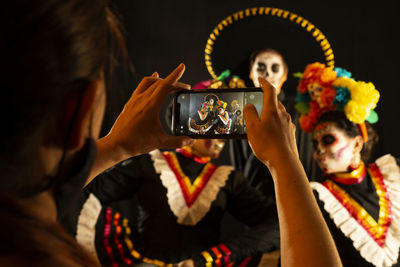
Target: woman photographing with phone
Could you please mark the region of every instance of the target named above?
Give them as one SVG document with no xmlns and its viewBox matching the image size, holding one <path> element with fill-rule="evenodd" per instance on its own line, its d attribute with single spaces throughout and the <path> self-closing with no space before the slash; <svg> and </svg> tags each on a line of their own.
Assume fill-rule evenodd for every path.
<svg viewBox="0 0 400 267">
<path fill-rule="evenodd" d="M 158 117 L 162 102 L 168 93 L 188 86 L 178 83 L 185 69 L 183 63 L 164 79 L 159 78 L 157 73 L 142 80 L 123 110 L 110 133 L 97 141 L 105 104 L 105 92 L 110 51 L 113 46 L 107 40 L 119 40 L 118 24 L 108 7 L 107 1 L 63 0 L 18 1 L 6 1 L 0 11 L 2 38 L 0 46 L 2 54 L 1 86 L 4 91 L 1 109 L 2 121 L 7 128 L 1 133 L 0 163 L 2 168 L 0 195 L 1 230 L 0 239 L 0 261 L 2 265 L 15 266 L 37 265 L 42 266 L 94 266 L 98 265 L 79 244 L 60 227 L 57 220 L 67 213 L 83 186 L 99 173 L 122 160 L 160 148 L 181 147 L 187 139 L 169 136 L 163 132 Z M 280 141 L 268 147 L 277 154 L 265 154 L 263 143 L 258 144 L 258 155 L 278 171 L 276 179 L 279 197 L 278 206 L 282 224 L 283 245 L 286 249 L 284 265 L 331 266 L 340 266 L 335 248 L 319 216 L 307 216 L 314 224 L 303 224 L 303 217 L 298 211 L 315 213 L 314 200 L 309 198 L 310 192 L 302 186 L 286 189 L 289 196 L 283 196 L 281 184 L 290 183 L 296 177 L 297 183 L 305 184 L 306 178 L 301 173 L 301 167 L 294 157 L 290 158 L 291 171 L 271 159 L 284 157 L 290 149 Z M 259 137 L 265 135 L 271 139 L 282 138 L 281 133 L 290 127 L 286 124 L 275 123 L 285 117 L 274 104 L 260 120 L 250 111 L 246 119 L 252 127 L 248 134 L 254 148 Z M 312 248 L 321 258 L 306 262 L 310 252 Z M 266 91 L 265 107 L 270 104 L 272 92 Z M 290 208 L 296 197 L 297 210 Z M 291 235 L 296 235 L 297 242 L 292 242 Z M 264 84 L 264 89 L 269 90 L 269 86 Z"/>
</svg>

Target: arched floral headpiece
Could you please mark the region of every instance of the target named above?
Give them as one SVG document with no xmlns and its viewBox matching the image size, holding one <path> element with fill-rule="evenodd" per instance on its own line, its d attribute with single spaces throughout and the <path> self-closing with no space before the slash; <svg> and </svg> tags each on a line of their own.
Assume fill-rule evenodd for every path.
<svg viewBox="0 0 400 267">
<path fill-rule="evenodd" d="M 339 68 L 331 69 L 320 63 L 314 63 L 307 65 L 303 74 L 297 74 L 300 80 L 297 90 L 296 104 L 295 108 L 302 114 L 300 118 L 300 127 L 307 132 L 312 132 L 317 122 L 325 112 L 334 110 L 343 111 L 349 120 L 360 125 L 365 139 L 365 126 L 364 122 L 374 123 L 378 121 L 378 114 L 373 110 L 379 100 L 380 95 L 371 82 L 356 81 L 351 77 L 351 73 L 343 69 Z"/>
</svg>

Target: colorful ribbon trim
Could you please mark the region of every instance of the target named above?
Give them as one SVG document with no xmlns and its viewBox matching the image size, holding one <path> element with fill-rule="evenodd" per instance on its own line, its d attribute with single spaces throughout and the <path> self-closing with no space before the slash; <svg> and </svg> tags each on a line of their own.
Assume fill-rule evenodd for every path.
<svg viewBox="0 0 400 267">
<path fill-rule="evenodd" d="M 332 174 L 328 176 L 330 178 L 336 182 L 341 184 L 350 185 L 357 184 L 361 182 L 362 182 L 366 175 L 367 171 L 364 162 L 361 162 L 360 166 L 356 169 L 348 173 L 342 173 Z"/>
<path fill-rule="evenodd" d="M 133 258 L 141 261 L 142 262 L 153 264 L 162 267 L 172 267 L 172 264 L 168 264 L 162 261 L 154 259 L 150 259 L 142 256 L 139 252 L 134 249 L 133 243 L 129 237 L 131 230 L 128 224 L 128 220 L 124 217 L 122 221 L 122 227 L 119 223 L 121 217 L 120 213 L 116 212 L 113 219 L 112 212 L 111 208 L 107 208 L 106 213 L 106 222 L 104 235 L 105 239 L 104 242 L 105 246 L 113 267 L 116 267 L 120 265 L 115 259 L 109 240 L 111 231 L 111 224 L 116 228 L 116 233 L 114 241 L 118 249 L 120 255 L 123 261 L 127 265 L 132 265 L 133 261 L 125 256 L 123 245 L 121 242 L 121 237 L 123 233 L 124 235 L 123 239 L 130 254 Z"/>
<path fill-rule="evenodd" d="M 207 163 L 200 174 L 195 180 L 192 185 L 189 177 L 185 175 L 181 168 L 176 156 L 174 152 L 163 152 L 163 156 L 164 156 L 169 166 L 174 173 L 180 186 L 186 203 L 189 208 L 195 201 L 210 179 L 212 175 L 216 169 L 216 166 L 211 163 Z"/>
<path fill-rule="evenodd" d="M 219 251 L 217 247 L 212 247 L 211 250 L 215 256 L 216 257 L 215 262 L 214 260 L 216 266 L 218 267 L 222 266 L 222 262 L 221 260 L 223 256 L 221 252 Z"/>
<path fill-rule="evenodd" d="M 109 241 L 109 238 L 111 234 L 111 230 L 112 214 L 111 208 L 107 208 L 106 211 L 106 222 L 104 232 L 104 243 L 105 249 L 108 255 L 112 265 L 114 267 L 118 266 L 118 265 L 115 261 L 112 248 Z"/>
<path fill-rule="evenodd" d="M 383 177 L 377 165 L 374 163 L 369 165 L 368 171 L 375 186 L 376 192 L 379 198 L 379 218 L 377 223 L 364 208 L 350 196 L 347 192 L 342 189 L 331 180 L 327 180 L 322 183 L 338 200 L 346 209 L 355 220 L 361 225 L 380 247 L 384 247 L 386 237 L 392 218 L 391 204 L 387 190 L 383 180 Z"/>
<path fill-rule="evenodd" d="M 246 265 L 250 262 L 251 258 L 252 257 L 247 257 L 249 258 L 245 258 L 240 264 L 239 267 L 243 267 L 248 266 Z"/>
<path fill-rule="evenodd" d="M 225 245 L 221 243 L 221 244 L 218 245 L 218 246 L 225 255 L 223 259 L 224 259 L 224 261 L 225 265 L 229 265 L 231 263 L 230 261 L 230 257 L 232 253 L 231 252 L 229 248 Z"/>
<path fill-rule="evenodd" d="M 179 153 L 186 157 L 191 159 L 200 164 L 204 164 L 208 163 L 211 159 L 210 157 L 200 157 L 194 154 L 192 149 L 190 146 L 186 146 L 175 150 Z"/>
<path fill-rule="evenodd" d="M 213 259 L 211 255 L 206 251 L 202 251 L 201 254 L 204 258 L 206 262 L 206 264 L 205 262 L 206 267 L 212 267 Z"/>
</svg>

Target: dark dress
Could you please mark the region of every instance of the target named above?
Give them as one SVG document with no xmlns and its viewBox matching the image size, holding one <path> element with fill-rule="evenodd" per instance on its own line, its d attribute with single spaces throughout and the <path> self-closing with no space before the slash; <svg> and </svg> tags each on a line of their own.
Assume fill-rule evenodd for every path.
<svg viewBox="0 0 400 267">
<path fill-rule="evenodd" d="M 327 179 L 320 182 L 311 182 L 314 192 L 318 203 L 332 235 L 344 266 L 400 266 L 398 262 L 400 239 L 400 170 L 394 158 L 389 154 L 378 159 L 375 164 L 369 165 L 367 174 L 363 180 L 359 183 L 348 185 Z"/>
<path fill-rule="evenodd" d="M 127 265 L 140 262 L 152 263 L 161 266 L 192 258 L 198 266 L 206 266 L 207 261 L 214 266 L 226 266 L 231 265 L 242 266 L 256 264 L 251 258 L 279 248 L 279 234 L 277 212 L 275 204 L 264 197 L 248 183 L 241 173 L 233 171 L 231 167 L 221 166 L 214 169 L 211 165 L 206 165 L 210 168 L 204 175 L 205 164 L 199 163 L 178 153 L 173 153 L 191 184 L 200 176 L 196 183 L 208 180 L 190 194 L 180 182 L 185 183 L 184 179 L 179 180 L 168 163 L 173 162 L 173 157 L 168 160 L 157 150 L 150 154 L 127 160 L 97 177 L 86 189 L 81 205 L 76 209 L 81 211 L 79 218 L 69 222 L 68 229 L 86 247 L 97 255 L 103 265 L 111 265 L 115 263 L 123 263 Z M 248 229 L 221 241 L 221 219 L 227 211 L 240 221 L 248 226 Z M 185 192 L 190 197 L 185 199 Z"/>
<path fill-rule="evenodd" d="M 247 139 L 243 140 L 229 140 L 227 151 L 230 163 L 238 170 L 244 173 L 244 176 L 248 179 L 249 183 L 269 198 L 275 199 L 274 184 L 270 173 L 267 167 L 255 157 L 248 143 Z M 285 97 L 282 91 L 278 99 L 285 105 L 287 112 L 291 115 L 292 121 L 296 127 L 296 140 L 300 159 L 308 177 L 311 181 L 316 179 L 314 177 L 320 177 L 321 173 L 318 168 L 313 158 L 312 135 L 301 130 L 299 124 L 299 113 L 294 108 L 294 98 L 289 96 Z"/>
</svg>

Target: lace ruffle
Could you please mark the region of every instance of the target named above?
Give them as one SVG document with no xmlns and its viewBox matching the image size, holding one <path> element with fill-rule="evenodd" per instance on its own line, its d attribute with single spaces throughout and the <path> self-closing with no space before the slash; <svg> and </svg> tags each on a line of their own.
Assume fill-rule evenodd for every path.
<svg viewBox="0 0 400 267">
<path fill-rule="evenodd" d="M 160 174 L 160 178 L 164 187 L 167 189 L 167 193 L 168 203 L 171 210 L 177 218 L 177 223 L 185 225 L 196 225 L 207 213 L 220 190 L 226 183 L 233 168 L 230 166 L 221 166 L 216 169 L 210 179 L 194 202 L 189 208 L 187 205 L 180 186 L 173 171 L 170 168 L 167 162 L 161 153 L 157 150 L 150 152 L 156 172 Z"/>
<path fill-rule="evenodd" d="M 387 233 L 384 246 L 380 247 L 361 225 L 354 219 L 346 209 L 331 193 L 326 187 L 319 183 L 315 182 L 311 182 L 311 187 L 318 192 L 320 200 L 324 202 L 324 208 L 329 214 L 338 228 L 342 231 L 344 235 L 353 241 L 353 246 L 359 251 L 361 256 L 367 261 L 378 267 L 389 267 L 398 262 L 400 242 L 400 169 L 392 155 L 385 155 L 378 159 L 376 163 L 382 174 L 388 193 L 391 202 L 392 216 L 392 220 Z"/>
<path fill-rule="evenodd" d="M 97 221 L 101 211 L 102 207 L 100 202 L 94 194 L 90 194 L 88 198 L 84 204 L 82 208 L 78 219 L 76 237 L 77 242 L 85 248 L 93 257 L 93 258 L 98 259 L 95 246 L 96 227 Z"/>
</svg>

